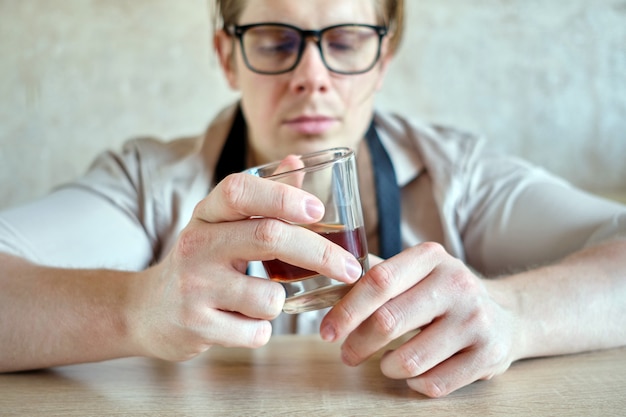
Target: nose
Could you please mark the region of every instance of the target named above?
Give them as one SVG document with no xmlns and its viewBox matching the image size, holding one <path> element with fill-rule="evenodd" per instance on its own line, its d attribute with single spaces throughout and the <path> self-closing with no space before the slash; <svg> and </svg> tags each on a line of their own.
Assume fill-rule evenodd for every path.
<svg viewBox="0 0 626 417">
<path fill-rule="evenodd" d="M 291 90 L 297 93 L 313 93 L 315 92 L 324 93 L 328 91 L 330 82 L 330 72 L 326 67 L 323 61 L 320 50 L 314 40 L 309 40 L 306 44 L 299 63 L 293 71 L 291 82 Z"/>
</svg>

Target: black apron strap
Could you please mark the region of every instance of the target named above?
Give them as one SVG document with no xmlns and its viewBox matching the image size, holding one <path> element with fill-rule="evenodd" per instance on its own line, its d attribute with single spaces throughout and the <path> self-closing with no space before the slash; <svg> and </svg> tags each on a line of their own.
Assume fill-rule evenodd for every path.
<svg viewBox="0 0 626 417">
<path fill-rule="evenodd" d="M 213 186 L 218 183 L 230 174 L 240 172 L 246 169 L 247 137 L 247 129 L 244 117 L 240 106 L 237 106 L 237 111 L 234 120 L 227 138 L 222 150 L 215 169 L 214 182 Z"/>
<path fill-rule="evenodd" d="M 374 122 L 373 120 L 366 134 L 366 139 L 371 156 L 374 173 L 378 218 L 379 256 L 385 259 L 389 258 L 401 252 L 402 248 L 400 226 L 401 217 L 400 198 L 400 191 L 397 181 L 393 165 L 389 156 L 382 144 L 376 131 Z"/>
<path fill-rule="evenodd" d="M 400 191 L 397 183 L 394 169 L 390 157 L 382 145 L 372 121 L 366 135 L 366 139 L 371 156 L 374 174 L 378 218 L 379 256 L 385 259 L 393 256 L 401 251 L 400 216 Z M 246 155 L 247 147 L 246 142 L 247 130 L 245 121 L 240 107 L 238 106 L 236 115 L 215 169 L 215 185 L 232 173 L 240 172 L 246 169 Z"/>
</svg>

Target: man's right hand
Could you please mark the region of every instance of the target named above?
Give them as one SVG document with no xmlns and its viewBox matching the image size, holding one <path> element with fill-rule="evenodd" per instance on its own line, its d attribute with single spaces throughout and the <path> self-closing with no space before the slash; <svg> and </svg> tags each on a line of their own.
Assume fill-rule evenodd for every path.
<svg viewBox="0 0 626 417">
<path fill-rule="evenodd" d="M 311 231 L 290 223 L 313 224 L 323 216 L 324 207 L 317 198 L 295 187 L 245 174 L 233 174 L 223 180 L 195 209 L 192 219 L 180 235 L 174 248 L 161 263 L 145 271 L 132 284 L 131 330 L 141 355 L 171 360 L 184 360 L 192 357 L 214 345 L 258 347 L 268 342 L 271 334 L 270 320 L 280 315 L 285 299 L 285 292 L 280 284 L 265 279 L 245 276 L 248 261 L 278 259 L 308 269 L 314 270 L 338 280 L 351 283 L 360 277 L 361 268 L 358 262 L 349 252 Z"/>
</svg>

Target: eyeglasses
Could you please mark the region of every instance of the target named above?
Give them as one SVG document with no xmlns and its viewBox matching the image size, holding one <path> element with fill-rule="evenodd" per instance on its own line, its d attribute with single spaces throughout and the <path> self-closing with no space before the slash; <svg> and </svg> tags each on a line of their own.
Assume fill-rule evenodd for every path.
<svg viewBox="0 0 626 417">
<path fill-rule="evenodd" d="M 341 74 L 358 74 L 370 71 L 379 59 L 382 39 L 387 33 L 387 27 L 361 24 L 346 24 L 336 25 L 317 30 L 303 30 L 294 26 L 278 23 L 259 23 L 247 25 L 232 25 L 226 29 L 230 35 L 239 38 L 243 56 L 245 63 L 250 70 L 257 73 L 271 75 L 285 73 L 294 69 L 298 64 L 305 48 L 307 38 L 313 37 L 318 47 L 323 62 L 327 69 L 333 72 Z"/>
</svg>

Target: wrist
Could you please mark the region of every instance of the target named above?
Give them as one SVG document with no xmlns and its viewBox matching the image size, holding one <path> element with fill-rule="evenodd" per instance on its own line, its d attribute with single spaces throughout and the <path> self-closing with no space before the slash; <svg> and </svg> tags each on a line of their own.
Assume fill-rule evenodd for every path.
<svg viewBox="0 0 626 417">
<path fill-rule="evenodd" d="M 153 267 L 146 270 L 129 274 L 125 279 L 123 284 L 125 288 L 123 292 L 127 295 L 124 303 L 122 316 L 125 323 L 125 331 L 123 337 L 125 344 L 130 356 L 150 357 L 154 356 L 149 348 L 149 344 L 146 343 L 148 332 L 147 327 L 151 321 L 149 315 L 149 307 L 148 282 L 151 275 L 157 267 Z"/>
<path fill-rule="evenodd" d="M 531 344 L 533 340 L 532 334 L 532 325 L 527 321 L 527 316 L 524 312 L 526 308 L 525 293 L 516 287 L 510 279 L 506 278 L 486 279 L 485 284 L 492 298 L 509 316 L 511 325 L 510 356 L 512 362 L 529 357 L 532 350 Z"/>
</svg>

